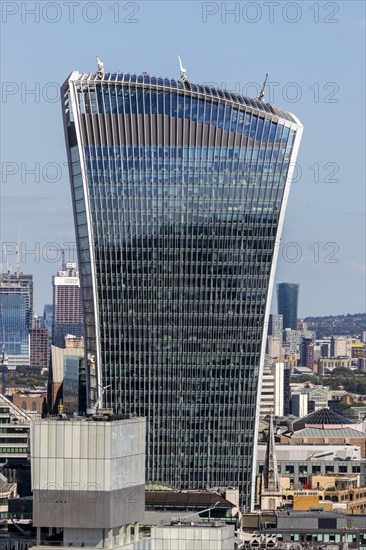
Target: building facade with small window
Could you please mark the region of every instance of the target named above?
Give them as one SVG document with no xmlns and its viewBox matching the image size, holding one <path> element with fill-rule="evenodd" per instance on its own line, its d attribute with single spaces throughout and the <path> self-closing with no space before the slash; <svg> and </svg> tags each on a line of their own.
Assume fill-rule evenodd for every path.
<svg viewBox="0 0 366 550">
<path fill-rule="evenodd" d="M 30 419 L 21 409 L 17 407 L 4 396 L 0 393 L 0 463 L 4 464 L 9 459 L 26 459 L 29 457 L 30 447 L 29 441 Z"/>
</svg>

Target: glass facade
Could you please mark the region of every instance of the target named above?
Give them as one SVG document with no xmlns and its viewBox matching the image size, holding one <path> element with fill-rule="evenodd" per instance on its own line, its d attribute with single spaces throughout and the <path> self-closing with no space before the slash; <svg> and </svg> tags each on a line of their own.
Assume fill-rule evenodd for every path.
<svg viewBox="0 0 366 550">
<path fill-rule="evenodd" d="M 299 284 L 291 283 L 281 283 L 277 285 L 277 300 L 278 314 L 281 314 L 283 317 L 283 329 L 289 328 L 293 330 L 297 329 L 298 298 L 299 292 Z"/>
<path fill-rule="evenodd" d="M 8 355 L 29 355 L 29 327 L 27 319 L 27 313 L 25 297 L 21 295 L 13 294 L 8 295 L 0 293 L 0 351 L 5 344 L 5 350 Z"/>
<path fill-rule="evenodd" d="M 239 486 L 243 506 L 250 507 L 256 417 L 265 321 L 268 317 L 268 297 L 290 179 L 291 165 L 295 160 L 302 128 L 293 116 L 264 103 L 188 82 L 131 75 L 82 75 L 74 72 L 63 88 L 65 126 L 77 238 L 85 323 L 89 401 L 95 402 L 99 388 L 107 386 L 103 404 L 121 413 L 134 413 L 147 418 L 147 481 L 167 483 L 179 488 L 194 489 L 216 486 Z"/>
<path fill-rule="evenodd" d="M 64 359 L 64 376 L 62 386 L 62 395 L 63 409 L 64 413 L 71 416 L 80 412 L 85 412 L 86 407 L 85 396 L 85 375 L 84 360 L 82 357 L 75 355 L 68 355 L 65 352 Z"/>
</svg>

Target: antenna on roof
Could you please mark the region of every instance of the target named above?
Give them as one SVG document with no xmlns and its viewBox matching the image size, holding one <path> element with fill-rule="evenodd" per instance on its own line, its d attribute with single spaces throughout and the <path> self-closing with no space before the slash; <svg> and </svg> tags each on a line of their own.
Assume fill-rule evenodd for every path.
<svg viewBox="0 0 366 550">
<path fill-rule="evenodd" d="M 19 227 L 18 240 L 18 242 L 16 250 L 16 275 L 18 279 L 20 275 L 20 250 L 19 252 L 20 246 L 21 228 L 22 227 Z"/>
<path fill-rule="evenodd" d="M 178 54 L 177 58 L 178 56 L 180 71 L 181 80 L 184 82 L 188 81 L 187 80 L 187 77 L 186 70 L 183 66 L 182 63 L 181 58 Z"/>
<path fill-rule="evenodd" d="M 99 58 L 97 55 L 96 58 L 98 69 L 98 76 L 103 77 L 104 77 L 105 73 L 104 64 Z"/>
<path fill-rule="evenodd" d="M 267 81 L 269 75 L 270 74 L 266 73 L 266 76 L 261 89 L 260 90 L 259 94 L 257 98 L 260 101 L 264 101 L 264 92 Z"/>
</svg>

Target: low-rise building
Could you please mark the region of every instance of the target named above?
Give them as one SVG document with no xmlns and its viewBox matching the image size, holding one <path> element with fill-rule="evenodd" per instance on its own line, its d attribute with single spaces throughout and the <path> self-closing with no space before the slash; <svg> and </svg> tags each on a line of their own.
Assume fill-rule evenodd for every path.
<svg viewBox="0 0 366 550">
<path fill-rule="evenodd" d="M 151 527 L 151 550 L 175 550 L 179 549 L 190 550 L 234 550 L 235 538 L 235 533 L 234 526 L 216 522 L 204 524 L 200 523 L 182 523 L 177 521 L 167 525 Z"/>
<path fill-rule="evenodd" d="M 29 456 L 30 445 L 29 441 L 30 419 L 27 414 L 20 409 L 4 396 L 0 393 L 0 464 L 6 462 L 11 459 L 21 459 L 26 460 Z"/>
<path fill-rule="evenodd" d="M 275 544 L 272 548 L 297 548 L 310 547 L 339 548 L 344 548 L 343 543 L 347 544 L 349 549 L 356 550 L 366 550 L 366 515 L 351 515 L 336 511 L 329 512 L 320 510 L 312 511 L 303 511 L 287 510 L 273 513 L 242 514 L 241 523 L 241 530 L 243 534 L 254 531 L 258 536 L 262 536 L 264 541 L 271 536 Z M 243 548 L 255 548 L 248 545 Z M 237 537 L 242 538 L 240 532 Z"/>
<path fill-rule="evenodd" d="M 366 486 L 360 487 L 360 478 L 358 474 L 348 476 L 344 475 L 314 475 L 310 477 L 306 487 L 289 487 L 284 489 L 283 501 L 288 503 L 292 506 L 294 510 L 310 510 L 313 508 L 322 508 L 329 511 L 341 509 L 350 514 L 362 514 L 366 513 Z"/>
<path fill-rule="evenodd" d="M 291 429 L 286 433 L 281 434 L 280 439 L 283 444 L 297 445 L 300 444 L 326 444 L 330 445 L 341 444 L 349 444 L 360 447 L 362 458 L 366 458 L 366 434 L 361 429 L 360 425 L 356 424 L 344 417 L 327 408 L 324 408 L 294 422 Z"/>
<path fill-rule="evenodd" d="M 303 487 L 307 485 L 311 476 L 318 475 L 340 474 L 341 475 L 360 475 L 360 486 L 366 486 L 366 459 L 361 459 L 361 452 L 359 447 L 350 445 L 288 445 L 276 444 L 276 449 L 278 472 L 280 475 L 289 479 L 289 484 L 293 487 Z M 257 474 L 261 474 L 265 460 L 265 445 L 259 444 L 257 450 Z"/>
</svg>

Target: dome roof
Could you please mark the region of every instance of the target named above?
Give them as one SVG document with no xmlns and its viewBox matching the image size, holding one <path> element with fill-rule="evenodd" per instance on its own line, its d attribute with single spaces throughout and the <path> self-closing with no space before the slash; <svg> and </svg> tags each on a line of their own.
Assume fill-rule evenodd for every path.
<svg viewBox="0 0 366 550">
<path fill-rule="evenodd" d="M 302 429 L 306 427 L 316 427 L 337 426 L 342 427 L 345 425 L 353 424 L 352 421 L 333 411 L 328 408 L 324 408 L 317 411 L 313 412 L 306 416 L 298 420 L 293 423 L 293 431 L 297 431 Z"/>
</svg>

